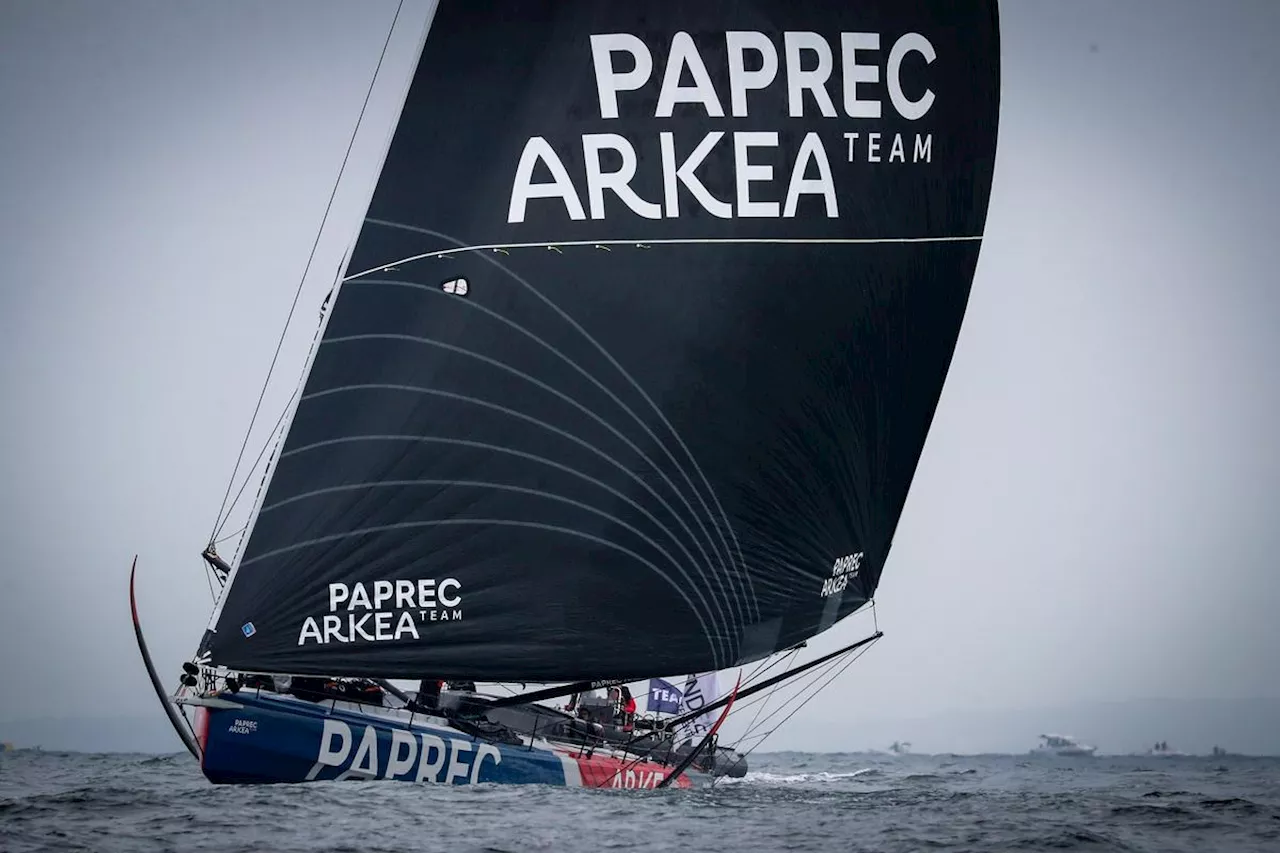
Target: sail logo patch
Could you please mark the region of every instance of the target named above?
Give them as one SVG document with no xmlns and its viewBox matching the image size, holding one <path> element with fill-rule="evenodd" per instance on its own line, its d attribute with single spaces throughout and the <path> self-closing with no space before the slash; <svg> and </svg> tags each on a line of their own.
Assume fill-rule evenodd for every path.
<svg viewBox="0 0 1280 853">
<path fill-rule="evenodd" d="M 256 632 L 256 628 L 251 621 L 246 623 L 242 626 L 241 630 L 245 638 L 251 638 Z"/>
<path fill-rule="evenodd" d="M 307 616 L 301 627 L 297 645 L 316 644 L 420 640 L 420 627 L 423 623 L 457 621 L 463 618 L 461 584 L 456 578 L 432 579 L 416 579 L 376 580 L 368 586 L 363 582 L 329 584 L 329 612 L 321 617 Z"/>
<path fill-rule="evenodd" d="M 849 581 L 857 577 L 860 570 L 860 564 L 863 557 L 863 551 L 836 559 L 833 564 L 831 576 L 823 580 L 821 591 L 821 597 L 827 597 L 844 591 Z"/>
<path fill-rule="evenodd" d="M 930 84 L 942 79 L 930 70 L 938 56 L 932 42 L 922 33 L 906 32 L 891 41 L 877 32 L 840 32 L 830 39 L 818 32 L 782 32 L 780 44 L 764 32 L 732 31 L 698 36 L 704 50 L 717 61 L 707 62 L 691 34 L 677 31 L 666 45 L 653 46 L 631 33 L 592 34 L 589 43 L 602 131 L 624 115 L 633 120 L 652 105 L 652 119 L 672 121 L 678 110 L 693 109 L 711 119 L 728 119 L 729 130 L 713 130 L 694 140 L 665 129 L 644 137 L 613 132 L 583 133 L 570 152 L 562 142 L 559 151 L 545 136 L 528 137 L 514 171 L 507 224 L 524 223 L 531 206 L 538 217 L 562 211 L 572 221 L 606 219 L 606 196 L 615 215 L 624 208 L 648 221 L 707 215 L 717 218 L 796 218 L 801 201 L 832 220 L 840 217 L 833 163 L 857 164 L 849 180 L 865 180 L 867 167 L 932 163 L 934 136 L 926 127 L 906 133 L 892 129 L 927 118 L 937 98 Z M 817 119 L 812 132 L 761 129 L 762 102 L 785 107 L 785 119 Z M 643 198 L 633 185 L 641 170 L 651 170 L 639 183 L 656 186 L 660 174 L 663 198 Z M 732 119 L 751 119 L 749 128 L 733 129 Z M 654 56 L 666 53 L 665 69 L 656 70 Z M 571 175 L 566 164 L 582 163 L 582 173 Z M 716 192 L 703 182 L 719 174 Z M 832 129 L 828 119 L 845 120 Z"/>
</svg>

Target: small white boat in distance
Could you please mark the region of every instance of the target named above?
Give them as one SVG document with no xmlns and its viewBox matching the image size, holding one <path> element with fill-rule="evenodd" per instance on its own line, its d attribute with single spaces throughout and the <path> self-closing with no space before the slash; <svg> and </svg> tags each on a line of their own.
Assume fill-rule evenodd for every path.
<svg viewBox="0 0 1280 853">
<path fill-rule="evenodd" d="M 1096 750 L 1096 746 L 1084 745 L 1079 743 L 1071 736 L 1056 734 L 1043 734 L 1039 736 L 1043 742 L 1031 750 L 1031 754 L 1065 756 L 1092 756 Z"/>
</svg>

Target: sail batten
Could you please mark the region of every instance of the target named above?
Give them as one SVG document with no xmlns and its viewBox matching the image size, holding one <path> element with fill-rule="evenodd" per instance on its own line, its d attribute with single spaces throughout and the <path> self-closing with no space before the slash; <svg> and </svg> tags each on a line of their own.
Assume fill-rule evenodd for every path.
<svg viewBox="0 0 1280 853">
<path fill-rule="evenodd" d="M 888 244 L 917 244 L 959 242 L 980 242 L 984 236 L 980 234 L 959 234 L 955 235 L 906 237 L 796 238 L 698 238 L 647 239 L 642 237 L 581 240 L 550 240 L 533 243 L 485 243 L 431 251 L 402 258 L 349 275 L 343 281 L 354 281 L 366 276 L 406 264 L 429 259 L 438 259 L 470 252 L 499 251 L 509 252 L 520 249 L 561 249 L 571 247 L 602 247 L 623 246 L 641 249 L 664 245 L 861 245 Z M 410 228 L 383 220 L 367 219 L 367 223 Z"/>
<path fill-rule="evenodd" d="M 551 682 L 709 672 L 760 659 L 831 628 L 874 596 L 951 359 L 982 242 L 1000 108 L 997 4 L 938 0 L 842 2 L 528 0 L 515 13 L 501 4 L 439 3 L 371 202 L 328 317 L 253 527 L 204 647 L 213 663 L 252 671 Z"/>
</svg>

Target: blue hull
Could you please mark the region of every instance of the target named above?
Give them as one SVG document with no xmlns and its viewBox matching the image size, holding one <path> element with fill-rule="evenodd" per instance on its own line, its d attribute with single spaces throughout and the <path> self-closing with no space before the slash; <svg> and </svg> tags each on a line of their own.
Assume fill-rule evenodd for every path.
<svg viewBox="0 0 1280 853">
<path fill-rule="evenodd" d="M 580 748 L 526 737 L 521 745 L 493 743 L 453 728 L 442 718 L 336 700 L 316 702 L 268 692 L 243 691 L 184 701 L 195 708 L 196 730 L 202 753 L 201 766 L 206 778 L 217 784 L 295 783 L 327 780 L 372 779 L 464 785 L 487 783 L 630 788 L 655 788 L 670 771 L 663 765 L 607 753 L 583 754 Z M 674 781 L 675 787 L 690 787 L 691 780 L 683 773 Z"/>
<path fill-rule="evenodd" d="M 517 746 L 485 742 L 449 726 L 442 719 L 388 709 L 363 708 L 347 702 L 319 703 L 265 693 L 258 695 L 246 691 L 236 694 L 221 693 L 218 698 L 236 703 L 242 708 L 197 708 L 197 727 L 203 747 L 202 771 L 209 780 L 217 784 L 284 783 L 360 778 L 453 784 L 500 783 L 567 785 L 581 783 L 566 773 L 565 760 L 573 764 L 573 758 L 545 746 Z"/>
</svg>

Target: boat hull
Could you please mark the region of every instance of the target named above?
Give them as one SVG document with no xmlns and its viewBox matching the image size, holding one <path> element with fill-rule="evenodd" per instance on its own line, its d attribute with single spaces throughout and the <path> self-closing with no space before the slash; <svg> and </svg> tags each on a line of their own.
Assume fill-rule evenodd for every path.
<svg viewBox="0 0 1280 853">
<path fill-rule="evenodd" d="M 201 766 L 205 776 L 216 784 L 295 783 L 332 780 L 368 779 L 465 785 L 490 783 L 625 788 L 655 788 L 669 774 L 669 767 L 607 752 L 590 753 L 579 748 L 526 737 L 521 744 L 491 742 L 454 728 L 443 718 L 341 701 L 314 702 L 287 695 L 240 691 L 185 702 L 195 706 L 195 725 L 202 752 Z M 691 787 L 690 777 L 683 774 L 671 783 L 678 787 Z"/>
<path fill-rule="evenodd" d="M 1068 747 L 1052 748 L 1038 747 L 1032 750 L 1030 754 L 1035 755 L 1045 755 L 1059 757 L 1090 757 L 1095 754 L 1096 748 L 1091 746 L 1078 746 L 1076 747 Z"/>
</svg>

